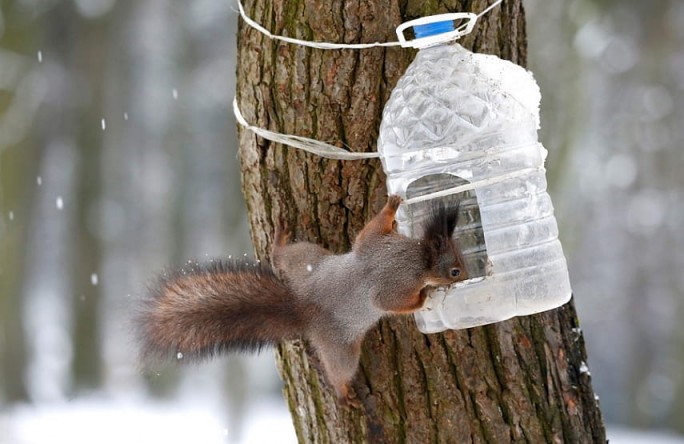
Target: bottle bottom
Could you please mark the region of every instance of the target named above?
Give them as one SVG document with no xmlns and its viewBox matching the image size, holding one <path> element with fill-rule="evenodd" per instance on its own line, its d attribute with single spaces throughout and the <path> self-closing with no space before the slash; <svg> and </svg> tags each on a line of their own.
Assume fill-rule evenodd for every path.
<svg viewBox="0 0 684 444">
<path fill-rule="evenodd" d="M 450 329 L 464 329 L 499 322 L 518 316 L 530 315 L 556 308 L 568 302 L 572 294 L 565 260 L 561 259 L 532 269 L 521 269 L 493 275 L 479 281 L 446 289 L 438 289 L 433 292 L 423 309 L 414 315 L 418 329 L 423 333 L 435 333 Z"/>
</svg>

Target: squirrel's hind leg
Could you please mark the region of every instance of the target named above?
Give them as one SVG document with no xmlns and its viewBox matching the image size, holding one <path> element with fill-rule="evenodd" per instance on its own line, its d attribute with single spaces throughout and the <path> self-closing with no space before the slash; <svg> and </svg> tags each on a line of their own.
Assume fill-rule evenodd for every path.
<svg viewBox="0 0 684 444">
<path fill-rule="evenodd" d="M 335 390 L 338 400 L 342 406 L 360 407 L 361 404 L 350 384 L 356 372 L 359 362 L 361 347 L 361 340 L 353 343 L 345 343 L 335 342 L 319 337 L 313 337 L 312 342 L 323 364 L 328 381 L 332 385 Z"/>
</svg>

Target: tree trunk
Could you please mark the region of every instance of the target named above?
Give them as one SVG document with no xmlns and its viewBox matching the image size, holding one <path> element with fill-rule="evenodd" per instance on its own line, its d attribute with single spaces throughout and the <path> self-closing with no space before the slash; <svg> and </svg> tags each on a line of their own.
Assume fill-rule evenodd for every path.
<svg viewBox="0 0 684 444">
<path fill-rule="evenodd" d="M 580 370 L 587 357 L 572 302 L 557 310 L 479 328 L 428 335 L 419 334 L 411 317 L 398 317 L 382 321 L 365 339 L 361 364 L 353 385 L 363 405 L 360 409 L 341 409 L 321 372 L 318 360 L 304 342 L 285 343 L 279 349 L 280 372 L 286 383 L 285 392 L 300 442 L 346 443 L 513 442 L 605 442 L 605 433 L 588 372 Z M 276 131 L 314 138 L 360 151 L 374 151 L 383 105 L 415 53 L 407 49 L 315 50 L 271 40 L 241 22 L 238 39 L 238 88 L 240 108 L 249 122 Z M 338 252 L 345 251 L 366 221 L 382 207 L 386 194 L 380 161 L 332 161 L 265 141 L 244 130 L 239 135 L 243 185 L 255 249 L 260 259 L 267 259 L 276 221 L 284 220 L 298 240 L 312 241 Z M 394 29 L 402 21 L 436 13 L 483 10 L 489 3 L 481 1 L 428 2 L 387 0 L 366 2 L 251 0 L 244 5 L 249 15 L 276 34 L 311 40 L 352 43 L 396 40 Z M 520 0 L 508 0 L 480 20 L 473 33 L 462 40 L 463 45 L 478 52 L 491 53 L 523 65 L 527 62 L 524 14 Z"/>
</svg>

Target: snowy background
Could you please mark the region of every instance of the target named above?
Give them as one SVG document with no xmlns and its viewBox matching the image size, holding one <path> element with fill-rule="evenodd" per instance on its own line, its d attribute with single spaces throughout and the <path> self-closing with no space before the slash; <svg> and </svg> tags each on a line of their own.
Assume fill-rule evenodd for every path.
<svg viewBox="0 0 684 444">
<path fill-rule="evenodd" d="M 194 258 L 251 252 L 238 176 L 234 121 L 230 112 L 235 76 L 235 7 L 230 0 L 169 1 L 165 0 L 4 0 L 0 5 L 0 444 L 49 443 L 190 442 L 227 443 L 295 442 L 272 356 L 232 357 L 181 371 L 173 366 L 145 376 L 136 366 L 129 334 L 129 306 L 144 288 L 146 280 L 164 266 Z M 684 325 L 684 177 L 684 125 L 684 3 L 680 0 L 632 1 L 616 0 L 527 0 L 529 63 L 542 88 L 542 139 L 549 152 L 548 175 L 589 354 L 590 370 L 614 443 L 651 442 L 684 443 Z"/>
</svg>

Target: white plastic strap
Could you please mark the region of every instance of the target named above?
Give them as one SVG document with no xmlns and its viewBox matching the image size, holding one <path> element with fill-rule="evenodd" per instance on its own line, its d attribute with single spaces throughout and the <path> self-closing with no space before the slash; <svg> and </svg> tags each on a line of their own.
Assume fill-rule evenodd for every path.
<svg viewBox="0 0 684 444">
<path fill-rule="evenodd" d="M 309 138 L 275 132 L 249 124 L 244 118 L 240 111 L 236 97 L 233 102 L 233 110 L 238 123 L 263 138 L 278 143 L 301 149 L 326 158 L 341 160 L 355 160 L 375 158 L 381 157 L 378 152 L 351 152 L 335 146 Z M 240 15 L 247 24 L 269 38 L 303 46 L 320 49 L 361 49 L 377 47 L 414 46 L 413 42 L 419 39 L 408 42 L 403 38 L 403 34 L 399 37 L 401 41 L 351 44 L 307 41 L 273 34 L 248 16 L 240 0 L 237 0 Z M 504 175 L 420 196 L 405 200 L 404 203 L 409 204 L 454 194 L 495 183 L 525 174 L 529 174 L 531 170 L 524 170 Z M 504 0 L 497 0 L 477 15 L 467 13 L 445 14 L 442 20 L 459 20 L 467 17 L 468 21 L 449 34 L 453 34 L 452 40 L 467 34 L 473 29 L 476 20 L 484 15 L 500 4 Z M 413 25 L 425 23 L 425 19 L 419 19 L 399 25 L 397 32 Z"/>
<path fill-rule="evenodd" d="M 524 169 L 478 181 L 472 182 L 462 185 L 434 192 L 404 200 L 402 203 L 408 205 L 433 199 L 460 193 L 482 187 L 487 186 L 514 178 L 531 174 L 540 171 L 545 171 L 544 167 L 541 166 L 537 168 L 530 168 Z"/>
<path fill-rule="evenodd" d="M 490 5 L 478 14 L 477 17 L 479 18 L 486 14 L 490 11 L 497 6 L 502 3 L 503 0 L 496 0 L 495 2 Z"/>
<path fill-rule="evenodd" d="M 320 49 L 363 49 L 377 47 L 385 47 L 400 46 L 400 42 L 379 42 L 369 43 L 349 44 L 325 42 L 315 42 L 297 39 L 273 34 L 250 18 L 245 12 L 242 4 L 240 0 L 237 0 L 240 15 L 245 22 L 250 26 L 265 35 L 269 38 L 308 47 Z"/>
<path fill-rule="evenodd" d="M 245 120 L 239 108 L 236 97 L 233 102 L 233 110 L 238 123 L 261 137 L 274 142 L 283 144 L 309 152 L 326 158 L 340 160 L 355 160 L 376 158 L 381 156 L 376 152 L 365 153 L 359 152 L 351 152 L 329 144 L 312 139 L 275 132 L 251 125 Z M 434 192 L 404 200 L 402 203 L 407 205 L 464 192 L 521 176 L 544 170 L 543 165 L 538 168 L 531 168 L 520 170 L 486 179 Z"/>
<path fill-rule="evenodd" d="M 326 158 L 342 160 L 354 160 L 374 158 L 380 157 L 378 153 L 356 152 L 351 152 L 335 146 L 309 138 L 275 132 L 249 124 L 241 114 L 236 98 L 233 102 L 233 110 L 236 118 L 239 123 L 259 136 L 274 142 L 289 145 Z M 246 13 L 240 0 L 237 0 L 240 15 L 248 25 L 270 38 L 304 46 L 321 49 L 362 49 L 366 48 L 399 46 L 403 43 L 399 41 L 391 42 L 381 42 L 357 44 L 348 44 L 324 42 L 312 42 L 273 34 L 250 18 Z M 467 16 L 471 20 L 455 30 L 460 33 L 459 37 L 470 31 L 474 25 L 475 20 L 488 12 L 503 1 L 497 0 L 472 19 L 472 14 L 446 14 L 459 19 L 463 16 Z M 414 21 L 406 23 L 418 24 Z"/>
<path fill-rule="evenodd" d="M 298 148 L 325 158 L 341 160 L 357 160 L 381 157 L 378 152 L 351 152 L 335 146 L 309 138 L 275 132 L 249 124 L 244 118 L 240 110 L 237 101 L 236 97 L 233 102 L 233 111 L 239 124 L 253 132 L 257 135 L 270 141 L 287 145 L 296 148 Z"/>
<path fill-rule="evenodd" d="M 411 42 L 415 42 L 421 39 L 418 39 L 408 42 L 403 39 L 403 35 L 399 38 L 405 41 L 380 42 L 351 44 L 345 43 L 319 42 L 315 42 L 277 35 L 273 34 L 248 16 L 245 11 L 243 6 L 241 0 L 237 0 L 238 8 L 240 14 L 243 20 L 250 26 L 269 38 L 303 46 L 320 49 L 363 49 L 377 47 L 414 46 Z M 500 4 L 504 0 L 497 0 L 477 15 L 469 13 L 445 14 L 443 16 L 454 15 L 459 16 L 451 20 L 466 18 L 470 20 L 454 30 L 449 33 L 451 41 L 471 32 L 475 24 L 476 20 L 484 15 Z M 414 21 L 401 24 L 397 31 L 403 26 L 412 24 L 421 24 Z M 430 19 L 428 17 L 416 20 Z M 450 20 L 448 17 L 440 20 Z M 431 16 L 434 17 L 442 17 L 440 16 Z"/>
</svg>

